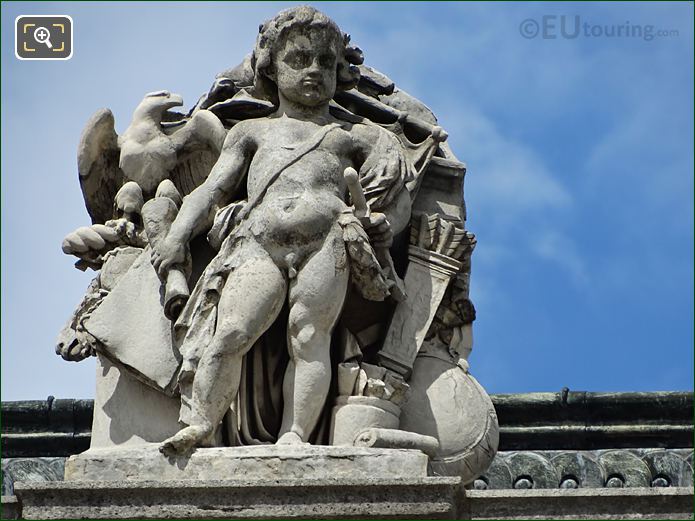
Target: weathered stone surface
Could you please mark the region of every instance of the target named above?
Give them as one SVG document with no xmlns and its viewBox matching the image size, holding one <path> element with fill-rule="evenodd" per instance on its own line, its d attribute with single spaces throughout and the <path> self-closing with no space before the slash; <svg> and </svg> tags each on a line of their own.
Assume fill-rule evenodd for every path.
<svg viewBox="0 0 695 521">
<path fill-rule="evenodd" d="M 355 438 L 354 442 L 355 446 L 379 448 L 394 448 L 415 449 L 420 450 L 429 456 L 434 457 L 439 447 L 439 443 L 434 437 L 422 435 L 397 429 L 375 429 L 374 428 L 364 430 Z"/>
<path fill-rule="evenodd" d="M 19 519 L 21 514 L 19 504 L 15 495 L 2 495 L 1 500 L 1 505 L 2 509 L 0 518 L 4 520 Z"/>
<path fill-rule="evenodd" d="M 51 483 L 19 483 L 17 489 L 24 519 L 99 518 L 124 519 L 204 519 L 216 518 L 239 519 L 341 519 L 438 518 L 467 519 L 692 519 L 693 488 L 541 490 L 466 491 L 465 496 L 458 478 L 430 478 L 417 479 L 341 480 L 276 480 L 265 482 L 237 480 L 215 481 L 73 482 Z"/>
<path fill-rule="evenodd" d="M 596 488 L 604 486 L 606 479 L 605 472 L 603 468 L 592 455 L 584 452 L 565 452 L 552 457 L 551 462 L 557 471 L 560 478 L 559 484 L 560 488 Z"/>
<path fill-rule="evenodd" d="M 413 375 L 410 381 L 412 395 L 402 408 L 400 429 L 431 436 L 437 439 L 440 445 L 431 463 L 435 475 L 453 475 L 462 477 L 465 484 L 471 482 L 488 468 L 497 450 L 498 440 L 498 426 L 493 406 L 487 394 L 466 369 L 467 365 L 463 359 L 458 365 L 446 357 L 431 353 L 419 355 L 415 362 Z"/>
<path fill-rule="evenodd" d="M 628 451 L 621 451 L 615 450 L 603 452 L 599 455 L 598 461 L 605 470 L 606 478 L 607 479 L 606 486 L 614 488 L 631 487 L 650 487 L 652 478 L 649 466 L 636 455 Z"/>
<path fill-rule="evenodd" d="M 410 262 L 405 279 L 405 290 L 409 297 L 397 306 L 386 336 L 383 347 L 379 354 L 381 364 L 408 377 L 412 372 L 416 357 L 432 322 L 436 311 L 452 278 L 462 266 L 454 259 L 410 245 L 409 253 Z"/>
<path fill-rule="evenodd" d="M 180 360 L 177 350 L 172 346 L 171 323 L 164 315 L 164 306 L 161 301 L 160 290 L 161 283 L 151 263 L 149 249 L 145 249 L 115 287 L 92 314 L 85 324 L 87 331 L 100 340 L 103 346 L 100 350 L 100 354 L 125 366 L 136 376 L 157 389 L 161 389 L 171 395 L 175 386 L 175 379 Z"/>
<path fill-rule="evenodd" d="M 518 452 L 510 455 L 507 459 L 507 463 L 511 471 L 513 478 L 513 488 L 518 489 L 531 489 L 529 488 L 543 489 L 556 488 L 560 482 L 560 476 L 556 468 L 544 457 L 538 454 L 531 452 Z"/>
<path fill-rule="evenodd" d="M 472 488 L 481 490 L 490 489 L 500 489 L 511 488 L 514 481 L 509 467 L 505 460 L 501 457 L 499 451 L 485 473 L 477 478 L 472 485 Z"/>
<path fill-rule="evenodd" d="M 663 449 L 646 448 L 642 449 L 615 449 L 592 451 L 522 451 L 498 452 L 492 466 L 476 481 L 474 488 L 479 489 L 532 488 L 580 488 L 667 487 L 692 486 L 693 469 L 690 464 L 693 453 L 692 449 Z"/>
<path fill-rule="evenodd" d="M 13 486 L 15 481 L 51 481 L 62 480 L 64 475 L 65 461 L 65 457 L 41 457 L 37 458 L 2 458 L 2 495 L 12 496 L 13 492 Z"/>
<path fill-rule="evenodd" d="M 395 518 L 418 519 L 458 519 L 463 490 L 459 479 L 427 477 L 416 479 L 358 479 L 292 480 L 274 479 L 263 482 L 238 480 L 201 481 L 78 482 L 40 483 L 22 483 L 17 486 L 17 492 L 22 504 L 22 511 L 24 519 L 62 519 L 66 518 L 117 519 L 339 519 L 386 519 Z"/>
<path fill-rule="evenodd" d="M 179 429 L 178 416 L 179 403 L 177 399 L 171 398 L 143 383 L 122 367 L 98 354 L 96 366 L 97 381 L 90 448 L 102 448 L 116 446 L 140 445 L 150 442 L 160 442 L 173 434 Z"/>
<path fill-rule="evenodd" d="M 399 425 L 400 408 L 389 401 L 379 399 L 375 397 L 357 396 L 339 397 L 332 413 L 332 418 L 330 443 L 339 446 L 352 446 L 357 435 L 366 429 L 373 428 L 397 429 Z"/>
<path fill-rule="evenodd" d="M 502 491 L 482 490 L 467 491 L 462 515 L 464 519 L 631 519 L 692 519 L 693 503 L 693 487 L 687 488 L 666 488 L 547 490 L 506 490 Z"/>
<path fill-rule="evenodd" d="M 159 452 L 156 444 L 143 447 L 104 449 L 94 449 L 69 458 L 65 466 L 65 480 L 125 481 L 160 480 L 198 480 L 239 479 L 264 481 L 278 479 L 375 479 L 427 477 L 428 457 L 419 450 L 403 449 L 379 449 L 355 447 L 317 446 L 306 445 L 294 446 L 267 445 L 223 448 L 203 448 L 195 450 L 192 454 L 168 457 Z"/>
<path fill-rule="evenodd" d="M 429 214 L 436 213 L 454 219 L 466 220 L 465 202 L 462 206 L 461 192 L 466 171 L 466 165 L 457 160 L 450 153 L 447 158 L 441 157 L 433 157 L 429 174 L 422 179 L 421 195 L 414 201 L 413 212 L 423 212 Z"/>
<path fill-rule="evenodd" d="M 651 472 L 652 480 L 651 485 L 659 487 L 689 487 L 693 486 L 693 470 L 689 462 L 674 452 L 662 449 L 646 451 L 642 458 L 649 468 Z"/>
</svg>

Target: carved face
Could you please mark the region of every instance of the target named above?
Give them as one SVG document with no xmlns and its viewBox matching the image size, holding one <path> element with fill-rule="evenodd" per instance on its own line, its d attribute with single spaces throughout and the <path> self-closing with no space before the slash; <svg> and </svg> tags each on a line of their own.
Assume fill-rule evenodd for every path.
<svg viewBox="0 0 695 521">
<path fill-rule="evenodd" d="M 298 29 L 287 32 L 284 43 L 275 54 L 273 61 L 275 70 L 274 79 L 281 94 L 290 101 L 297 104 L 314 107 L 328 102 L 335 95 L 337 75 L 337 57 L 335 36 L 331 31 L 320 28 Z"/>
</svg>

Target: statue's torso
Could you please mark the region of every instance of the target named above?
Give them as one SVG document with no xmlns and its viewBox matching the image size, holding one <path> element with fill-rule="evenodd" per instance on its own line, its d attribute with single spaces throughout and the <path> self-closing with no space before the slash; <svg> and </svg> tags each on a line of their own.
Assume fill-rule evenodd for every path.
<svg viewBox="0 0 695 521">
<path fill-rule="evenodd" d="M 247 179 L 247 188 L 250 201 L 266 189 L 260 202 L 250 213 L 248 223 L 253 234 L 261 241 L 279 245 L 304 244 L 321 241 L 335 224 L 338 215 L 345 207 L 346 186 L 343 176 L 344 169 L 352 164 L 351 158 L 354 154 L 352 139 L 346 131 L 339 129 L 331 130 L 317 147 L 283 170 L 275 180 L 270 179 L 280 164 L 285 164 L 322 128 L 318 125 L 283 117 L 259 121 L 250 129 L 257 147 L 250 163 Z"/>
</svg>

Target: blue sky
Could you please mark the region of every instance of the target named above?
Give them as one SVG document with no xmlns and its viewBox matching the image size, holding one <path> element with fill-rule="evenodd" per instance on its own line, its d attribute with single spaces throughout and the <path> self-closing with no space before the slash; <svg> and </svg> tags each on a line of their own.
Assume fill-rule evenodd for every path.
<svg viewBox="0 0 695 521">
<path fill-rule="evenodd" d="M 606 391 L 693 390 L 693 3 L 368 3 L 318 3 L 364 51 L 366 63 L 389 75 L 401 87 L 430 106 L 450 135 L 452 150 L 467 164 L 466 193 L 470 229 L 479 237 L 473 260 L 472 297 L 478 311 L 471 371 L 490 393 L 572 390 Z M 83 294 L 93 275 L 76 270 L 60 248 L 63 235 L 89 222 L 77 181 L 76 147 L 83 125 L 94 111 L 107 106 L 114 112 L 118 132 L 124 131 L 142 94 L 164 88 L 183 95 L 187 108 L 209 87 L 216 73 L 240 62 L 253 46 L 258 24 L 291 3 L 2 3 L 2 400 L 93 397 L 95 362 L 68 363 L 53 354 L 54 338 Z M 74 56 L 60 62 L 22 62 L 13 57 L 14 19 L 21 14 L 70 14 L 74 21 Z M 666 31 L 656 38 L 593 36 L 620 25 Z M 545 23 L 547 37 L 523 38 L 519 27 Z M 576 38 L 564 38 L 558 29 L 564 15 L 569 34 L 578 15 L 581 32 Z"/>
</svg>

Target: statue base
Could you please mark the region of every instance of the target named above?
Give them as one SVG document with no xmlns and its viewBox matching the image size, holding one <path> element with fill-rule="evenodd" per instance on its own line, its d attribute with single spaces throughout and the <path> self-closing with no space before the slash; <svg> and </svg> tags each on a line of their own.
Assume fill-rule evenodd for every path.
<svg viewBox="0 0 695 521">
<path fill-rule="evenodd" d="M 464 494 L 461 478 L 428 476 L 428 457 L 419 450 L 303 445 L 299 446 L 273 445 L 197 449 L 190 455 L 171 458 L 160 453 L 155 443 L 137 447 L 95 449 L 70 457 L 66 463 L 65 482 L 22 483 L 17 486 L 21 497 L 23 518 L 57 519 L 61 518 L 164 519 L 232 518 L 239 519 L 308 518 L 320 519 L 457 518 Z"/>
<path fill-rule="evenodd" d="M 166 456 L 158 451 L 159 444 L 149 444 L 137 447 L 92 449 L 69 458 L 65 466 L 65 481 L 223 480 L 266 481 L 271 480 L 377 479 L 424 478 L 428 476 L 428 457 L 419 450 L 303 445 L 266 445 L 235 447 L 199 448 L 191 454 L 173 457 Z"/>
<path fill-rule="evenodd" d="M 19 502 L 12 503 L 12 497 L 3 496 L 3 519 L 327 519 L 493 519 L 508 520 L 533 519 L 692 519 L 693 487 L 631 488 L 464 490 L 458 478 L 427 477 L 418 479 L 384 480 L 274 480 L 266 482 L 233 480 L 217 481 L 35 482 L 19 482 L 14 485 Z"/>
<path fill-rule="evenodd" d="M 393 479 L 368 478 L 356 479 L 339 478 L 329 479 L 283 479 L 277 476 L 266 481 L 255 480 L 97 481 L 34 482 L 18 483 L 17 494 L 21 499 L 22 519 L 311 519 L 461 519 L 460 507 L 463 503 L 464 491 L 459 478 L 434 477 Z"/>
</svg>

